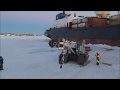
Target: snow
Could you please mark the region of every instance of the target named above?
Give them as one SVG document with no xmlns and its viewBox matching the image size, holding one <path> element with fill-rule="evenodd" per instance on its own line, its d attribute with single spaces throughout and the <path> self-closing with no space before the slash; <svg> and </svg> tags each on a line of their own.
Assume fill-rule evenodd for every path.
<svg viewBox="0 0 120 90">
<path fill-rule="evenodd" d="M 90 46 L 91 50 L 89 53 L 89 60 L 91 60 L 91 61 L 87 66 L 81 67 L 79 66 L 77 62 L 73 62 L 71 61 L 65 64 L 63 64 L 63 68 L 61 70 L 58 62 L 58 58 L 60 51 L 59 52 L 57 48 L 50 48 L 48 44 L 48 41 L 51 40 L 43 35 L 41 36 L 0 36 L 0 45 L 1 45 L 0 55 L 2 55 L 4 59 L 4 70 L 0 71 L 0 79 L 120 79 L 120 48 L 118 47 L 114 47 L 106 45 L 96 44 L 95 45 L 89 44 L 86 46 Z M 95 59 L 95 55 L 97 52 L 101 55 L 100 64 L 98 67 L 96 64 Z M 112 66 L 110 66 L 102 64 L 102 62 L 106 62 L 107 63 L 112 64 Z M 106 48 L 111 49 L 113 49 L 109 51 L 106 51 Z"/>
</svg>

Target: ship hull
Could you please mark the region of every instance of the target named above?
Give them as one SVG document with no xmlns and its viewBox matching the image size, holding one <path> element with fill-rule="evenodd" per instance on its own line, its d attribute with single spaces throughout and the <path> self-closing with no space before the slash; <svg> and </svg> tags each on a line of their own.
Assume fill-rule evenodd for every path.
<svg viewBox="0 0 120 90">
<path fill-rule="evenodd" d="M 48 30 L 46 30 L 45 35 L 55 41 L 56 41 L 60 38 L 64 38 L 69 40 L 71 41 L 82 42 L 80 41 L 85 40 L 86 44 L 105 44 L 113 46 L 119 46 L 120 48 L 120 24 L 116 25 L 111 25 L 98 27 L 90 28 L 81 28 L 71 29 L 67 27 L 61 28 L 55 28 Z"/>
</svg>

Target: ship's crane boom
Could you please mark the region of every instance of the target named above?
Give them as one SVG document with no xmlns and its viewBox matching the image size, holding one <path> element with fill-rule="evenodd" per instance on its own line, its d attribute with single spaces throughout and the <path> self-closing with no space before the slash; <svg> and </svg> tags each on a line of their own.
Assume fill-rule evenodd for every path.
<svg viewBox="0 0 120 90">
<path fill-rule="evenodd" d="M 97 17 L 106 18 L 111 14 L 111 11 L 95 11 Z"/>
</svg>

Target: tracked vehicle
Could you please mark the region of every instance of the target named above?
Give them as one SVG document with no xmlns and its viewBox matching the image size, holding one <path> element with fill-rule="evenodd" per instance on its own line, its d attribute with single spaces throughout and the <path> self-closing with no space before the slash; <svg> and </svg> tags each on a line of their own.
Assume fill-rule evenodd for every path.
<svg viewBox="0 0 120 90">
<path fill-rule="evenodd" d="M 89 57 L 88 52 L 91 50 L 90 47 L 86 47 L 85 45 L 85 41 L 84 40 L 81 42 L 76 42 L 78 43 L 74 42 L 71 42 L 67 40 L 62 40 L 64 41 L 60 41 L 58 45 L 58 49 L 60 49 L 64 55 L 64 63 L 68 63 L 70 61 L 77 61 L 79 65 L 84 65 L 85 61 L 86 63 Z"/>
</svg>

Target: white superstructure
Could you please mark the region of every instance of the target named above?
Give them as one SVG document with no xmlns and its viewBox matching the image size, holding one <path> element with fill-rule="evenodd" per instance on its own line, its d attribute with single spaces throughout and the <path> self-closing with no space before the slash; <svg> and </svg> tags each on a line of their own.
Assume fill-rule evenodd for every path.
<svg viewBox="0 0 120 90">
<path fill-rule="evenodd" d="M 72 22 L 76 23 L 77 21 L 80 22 L 83 17 L 76 16 L 76 14 L 75 13 L 71 14 L 64 14 L 66 15 L 62 18 L 60 17 L 63 17 L 59 15 L 61 14 L 61 15 L 65 13 L 62 13 L 58 14 L 58 20 L 56 15 L 56 20 L 54 20 L 53 24 L 54 22 L 54 27 L 57 28 L 65 27 L 69 27 L 69 23 Z"/>
</svg>

